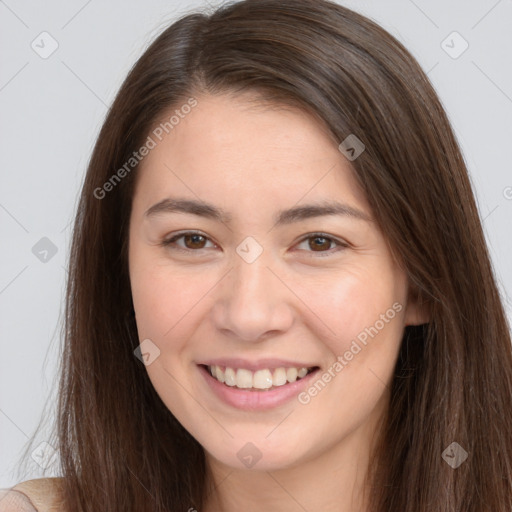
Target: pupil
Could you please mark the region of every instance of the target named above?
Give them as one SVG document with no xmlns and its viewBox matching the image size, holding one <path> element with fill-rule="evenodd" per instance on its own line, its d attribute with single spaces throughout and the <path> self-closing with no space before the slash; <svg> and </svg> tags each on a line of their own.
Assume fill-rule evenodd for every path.
<svg viewBox="0 0 512 512">
<path fill-rule="evenodd" d="M 314 239 L 316 243 L 316 241 L 320 240 L 325 242 L 324 244 L 320 243 L 321 244 L 314 244 L 314 247 L 319 248 L 323 248 L 322 246 L 323 244 L 324 246 L 326 242 L 327 244 L 328 247 L 329 243 L 325 237 L 315 237 Z"/>
<path fill-rule="evenodd" d="M 192 239 L 192 244 L 195 248 L 195 244 L 201 244 L 202 235 L 195 234 L 193 235 L 188 235 L 188 237 L 187 237 L 189 240 Z M 198 240 L 199 238 L 199 242 Z"/>
</svg>

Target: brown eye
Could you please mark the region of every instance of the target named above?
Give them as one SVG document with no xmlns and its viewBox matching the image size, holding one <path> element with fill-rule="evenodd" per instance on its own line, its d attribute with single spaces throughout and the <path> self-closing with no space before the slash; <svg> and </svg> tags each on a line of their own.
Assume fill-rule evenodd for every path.
<svg viewBox="0 0 512 512">
<path fill-rule="evenodd" d="M 314 256 L 329 256 L 342 250 L 349 247 L 349 244 L 333 238 L 322 233 L 315 233 L 303 239 L 299 246 L 303 244 L 308 244 L 303 250 L 307 253 L 311 253 L 307 256 L 312 256 L 312 253 L 318 253 Z M 332 244 L 338 247 L 332 248 Z"/>
<path fill-rule="evenodd" d="M 202 249 L 206 241 L 206 238 L 201 235 L 197 234 L 186 234 L 188 235 L 183 235 L 184 243 L 185 241 L 185 246 L 190 249 Z"/>
<path fill-rule="evenodd" d="M 207 237 L 199 233 L 191 232 L 186 232 L 184 233 L 178 234 L 168 239 L 162 241 L 160 245 L 174 249 L 184 251 L 198 251 L 202 249 L 207 248 L 205 245 L 209 240 Z M 183 244 L 176 243 L 183 238 Z"/>
<path fill-rule="evenodd" d="M 324 237 L 320 237 L 316 236 L 317 237 L 311 237 L 307 240 L 309 240 L 313 242 L 308 245 L 315 251 L 320 250 L 328 250 L 330 247 L 332 241 L 328 238 Z"/>
</svg>

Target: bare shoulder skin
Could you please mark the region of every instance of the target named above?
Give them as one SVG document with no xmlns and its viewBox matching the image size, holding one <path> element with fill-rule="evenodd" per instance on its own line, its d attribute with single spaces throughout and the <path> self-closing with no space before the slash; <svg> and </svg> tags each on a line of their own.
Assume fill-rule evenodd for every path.
<svg viewBox="0 0 512 512">
<path fill-rule="evenodd" d="M 9 489 L 4 489 L 0 491 L 0 512 L 66 512 L 62 506 L 61 491 L 61 478 L 40 478 L 22 482 Z"/>
<path fill-rule="evenodd" d="M 37 510 L 27 495 L 20 491 L 12 488 L 8 489 L 0 489 L 0 512 L 33 512 Z"/>
</svg>

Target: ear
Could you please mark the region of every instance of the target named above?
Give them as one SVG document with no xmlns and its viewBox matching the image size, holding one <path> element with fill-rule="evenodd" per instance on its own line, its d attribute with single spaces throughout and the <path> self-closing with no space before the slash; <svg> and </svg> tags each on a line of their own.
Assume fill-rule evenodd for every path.
<svg viewBox="0 0 512 512">
<path fill-rule="evenodd" d="M 423 296 L 417 288 L 409 288 L 406 310 L 404 316 L 405 326 L 414 325 L 421 325 L 429 322 L 431 317 L 429 306 L 429 302 L 425 300 Z"/>
</svg>

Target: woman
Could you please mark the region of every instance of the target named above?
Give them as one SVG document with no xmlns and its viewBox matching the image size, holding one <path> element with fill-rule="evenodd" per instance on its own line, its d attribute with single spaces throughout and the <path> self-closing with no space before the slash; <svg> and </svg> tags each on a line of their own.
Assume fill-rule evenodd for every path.
<svg viewBox="0 0 512 512">
<path fill-rule="evenodd" d="M 260 510 L 405 511 L 510 511 L 512 506 L 512 353 L 510 336 L 463 157 L 437 95 L 415 59 L 392 36 L 367 18 L 328 1 L 249 0 L 223 6 L 211 15 L 189 14 L 164 31 L 137 62 L 118 94 L 101 131 L 88 168 L 75 223 L 67 295 L 66 334 L 55 445 L 60 449 L 62 476 L 51 499 L 59 499 L 63 510 L 204 511 Z"/>
</svg>

